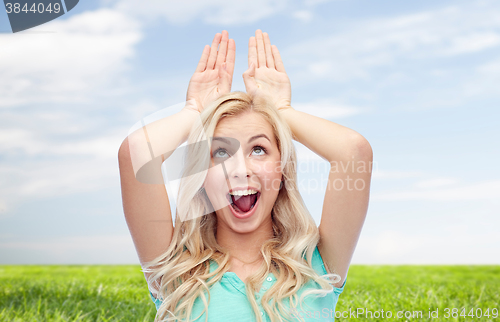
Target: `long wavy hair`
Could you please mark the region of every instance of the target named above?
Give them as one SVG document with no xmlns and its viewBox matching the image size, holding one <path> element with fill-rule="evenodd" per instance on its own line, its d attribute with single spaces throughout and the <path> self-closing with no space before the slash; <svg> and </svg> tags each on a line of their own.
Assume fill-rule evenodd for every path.
<svg viewBox="0 0 500 322">
<path fill-rule="evenodd" d="M 266 99 L 254 100 L 247 94 L 242 92 L 232 92 L 221 97 L 203 110 L 200 124 L 192 129 L 189 136 L 185 168 L 186 173 L 192 174 L 181 179 L 178 197 L 175 225 L 171 244 L 165 253 L 150 262 L 143 264 L 143 271 L 149 273 L 148 284 L 152 293 L 163 301 L 158 310 L 155 321 L 190 321 L 200 317 L 191 317 L 193 306 L 198 297 L 203 303 L 208 317 L 208 304 L 210 300 L 210 287 L 222 279 L 223 274 L 229 270 L 229 255 L 216 241 L 217 221 L 216 214 L 203 187 L 210 159 L 206 144 L 193 144 L 201 142 L 211 142 L 207 138 L 213 137 L 217 125 L 221 119 L 250 111 L 262 115 L 272 126 L 280 153 L 284 184 L 278 195 L 271 214 L 274 236 L 262 245 L 260 252 L 264 260 L 259 269 L 245 281 L 247 297 L 254 311 L 256 320 L 262 321 L 255 295 L 270 272 L 276 275 L 278 281 L 261 297 L 262 306 L 272 321 L 283 321 L 289 318 L 291 309 L 302 307 L 302 300 L 309 295 L 323 296 L 333 291 L 333 284 L 341 278 L 334 273 L 321 276 L 312 268 L 312 255 L 319 241 L 319 231 L 300 195 L 297 184 L 297 160 L 290 129 L 274 107 Z M 302 292 L 300 298 L 297 294 L 304 284 L 313 279 L 320 287 Z M 216 261 L 219 267 L 210 273 L 210 260 Z"/>
</svg>

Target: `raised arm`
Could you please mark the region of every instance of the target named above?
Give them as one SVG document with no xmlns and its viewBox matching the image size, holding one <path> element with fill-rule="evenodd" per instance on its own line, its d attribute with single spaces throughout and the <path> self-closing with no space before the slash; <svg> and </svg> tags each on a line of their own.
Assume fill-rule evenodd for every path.
<svg viewBox="0 0 500 322">
<path fill-rule="evenodd" d="M 193 125 L 199 118 L 200 113 L 206 105 L 220 96 L 230 91 L 234 67 L 235 49 L 234 40 L 228 38 L 228 32 L 223 30 L 222 34 L 216 34 L 211 46 L 205 46 L 200 60 L 188 88 L 186 106 L 178 113 L 147 125 L 131 134 L 122 144 L 119 151 L 119 160 L 123 205 L 126 220 L 134 242 L 141 263 L 150 261 L 165 252 L 171 242 L 173 227 L 169 201 L 161 173 L 160 167 L 164 159 L 181 144 L 186 141 Z"/>
<path fill-rule="evenodd" d="M 347 276 L 348 269 L 364 222 L 368 207 L 371 176 L 371 164 L 373 159 L 371 146 L 365 138 L 355 131 L 338 124 L 294 109 L 291 105 L 291 87 L 287 76 L 277 46 L 271 45 L 268 34 L 257 30 L 255 37 L 251 37 L 249 43 L 249 68 L 243 75 L 248 93 L 254 95 L 269 95 L 273 97 L 275 105 L 290 127 L 294 138 L 327 161 L 331 164 L 330 170 L 319 229 L 320 237 L 319 249 L 324 261 L 330 272 L 340 274 L 341 280 L 334 286 L 341 287 Z"/>
</svg>

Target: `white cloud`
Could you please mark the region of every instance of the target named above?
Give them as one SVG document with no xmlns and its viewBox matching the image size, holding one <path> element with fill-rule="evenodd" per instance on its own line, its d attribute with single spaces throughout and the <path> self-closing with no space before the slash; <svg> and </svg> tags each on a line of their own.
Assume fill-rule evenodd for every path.
<svg viewBox="0 0 500 322">
<path fill-rule="evenodd" d="M 417 182 L 414 187 L 426 189 L 427 188 L 435 188 L 448 185 L 452 185 L 458 183 L 459 181 L 458 179 L 454 178 L 435 178 L 433 179 L 425 180 Z"/>
<path fill-rule="evenodd" d="M 304 3 L 307 6 L 316 6 L 316 5 L 332 1 L 333 0 L 305 0 Z"/>
<path fill-rule="evenodd" d="M 0 199 L 0 218 L 3 213 L 7 213 L 6 212 L 8 208 L 7 207 L 7 203 L 3 200 Z"/>
<path fill-rule="evenodd" d="M 32 145 L 30 141 L 32 140 L 31 134 L 29 131 L 22 129 L 0 129 L 0 147 L 3 152 L 7 151 L 7 150 L 19 147 L 20 145 L 24 146 L 28 145 L 30 146 Z"/>
<path fill-rule="evenodd" d="M 140 120 L 146 117 L 150 117 L 148 116 L 162 110 L 162 105 L 161 107 L 158 103 L 154 102 L 147 98 L 143 98 L 138 102 L 137 103 L 132 105 L 127 109 L 130 114 L 132 119 L 136 120 Z"/>
<path fill-rule="evenodd" d="M 234 1 L 218 0 L 213 0 L 209 1 L 203 0 L 170 1 L 155 0 L 145 1 L 138 5 L 136 1 L 130 0 L 120 0 L 115 2 L 117 9 L 140 18 L 145 21 L 149 21 L 161 18 L 172 24 L 187 24 L 193 21 L 201 21 L 208 24 L 219 25 L 231 25 L 251 23 L 275 14 L 284 10 L 290 5 L 291 1 L 287 0 L 257 0 L 250 2 L 239 0 Z"/>
<path fill-rule="evenodd" d="M 64 199 L 67 195 L 89 192 L 100 192 L 111 187 L 119 192 L 119 181 L 117 155 L 120 144 L 127 134 L 127 125 L 122 128 L 116 125 L 122 115 L 113 115 L 113 106 L 108 106 L 103 98 L 129 88 L 126 73 L 130 67 L 129 62 L 135 55 L 135 46 L 142 37 L 140 26 L 137 21 L 119 12 L 107 9 L 101 9 L 74 15 L 67 19 L 55 20 L 40 27 L 54 33 L 34 33 L 0 34 L 0 72 L 3 76 L 0 80 L 0 212 L 1 226 L 6 225 L 14 234 L 0 241 L 0 261 L 7 260 L 11 263 L 77 263 L 94 261 L 104 263 L 138 262 L 128 235 L 127 243 L 114 238 L 45 240 L 35 235 L 32 241 L 16 241 L 16 237 L 31 226 L 22 221 L 18 208 L 27 202 L 35 203 L 41 199 L 54 197 Z M 49 222 L 54 215 L 45 209 L 42 202 L 40 211 Z M 123 113 L 128 113 L 126 104 Z"/>
<path fill-rule="evenodd" d="M 27 198 L 41 198 L 102 189 L 118 184 L 118 174 L 117 155 L 119 146 L 127 134 L 127 129 L 99 127 L 99 121 L 86 116 L 76 114 L 71 116 L 65 112 L 41 112 L 35 111 L 29 118 L 20 113 L 3 113 L 5 127 L 0 130 L 0 150 L 3 158 L 0 169 L 0 196 L 4 199 L 9 201 L 9 210 Z"/>
<path fill-rule="evenodd" d="M 38 242 L 28 242 L 24 241 L 20 242 L 3 242 L 0 246 L 2 248 L 26 249 L 35 250 L 51 249 L 55 252 L 61 252 L 83 250 L 97 250 L 105 248 L 113 249 L 119 247 L 133 247 L 133 243 L 130 235 L 112 235 L 108 236 L 78 236 L 62 237 L 57 239 L 53 238 Z"/>
<path fill-rule="evenodd" d="M 500 59 L 496 58 L 476 67 L 467 80 L 463 86 L 463 91 L 466 96 L 471 97 L 475 97 L 473 96 L 484 98 L 490 94 L 494 95 L 498 95 L 498 88 L 500 88 Z"/>
<path fill-rule="evenodd" d="M 125 137 L 126 132 L 120 131 L 122 133 L 110 134 L 93 138 L 89 138 L 77 140 L 73 140 L 67 143 L 54 140 L 46 139 L 35 131 L 31 131 L 27 129 L 16 128 L 0 130 L 0 149 L 4 155 L 7 155 L 23 153 L 27 156 L 34 156 L 38 155 L 53 156 L 69 155 L 78 156 L 86 155 L 102 159 L 113 158 L 117 155 L 118 148 Z"/>
<path fill-rule="evenodd" d="M 478 52 L 489 48 L 498 46 L 500 43 L 500 34 L 490 31 L 486 31 L 484 32 L 474 32 L 463 36 L 459 36 L 459 35 L 452 39 L 449 48 L 444 49 L 443 52 L 448 55 L 456 55 L 465 53 L 469 53 Z"/>
<path fill-rule="evenodd" d="M 342 118 L 357 115 L 366 112 L 367 108 L 361 108 L 342 104 L 338 104 L 324 100 L 314 102 L 306 103 L 295 103 L 294 108 L 312 115 L 323 118 L 328 119 Z"/>
<path fill-rule="evenodd" d="M 362 233 L 352 262 L 354 264 L 470 264 L 499 264 L 499 258 L 491 255 L 500 252 L 500 235 L 492 233 L 476 234 L 467 229 L 468 225 L 461 224 L 451 225 L 438 234 L 432 234 L 428 232 L 410 233 L 412 232 L 389 230 L 381 231 L 374 235 L 368 235 Z"/>
<path fill-rule="evenodd" d="M 0 106 L 12 106 L 20 104 L 85 100 L 91 94 L 104 94 L 118 89 L 125 84 L 116 81 L 114 77 L 128 69 L 127 60 L 134 56 L 134 46 L 142 37 L 138 23 L 122 13 L 108 9 L 101 9 L 76 15 L 66 20 L 55 20 L 42 26 L 44 30 L 50 29 L 54 33 L 21 33 L 0 35 L 2 50 L 0 54 L 0 72 L 2 76 L 0 83 Z"/>
<path fill-rule="evenodd" d="M 55 146 L 51 147 L 58 155 L 34 157 L 10 165 L 4 164 L 0 172 L 2 179 L 0 183 L 0 194 L 12 203 L 20 202 L 26 198 L 40 198 L 64 195 L 89 191 L 94 191 L 117 185 L 118 175 L 117 152 L 121 141 L 113 138 L 98 139 L 80 142 L 73 145 L 69 144 L 59 147 Z"/>
<path fill-rule="evenodd" d="M 411 171 L 385 170 L 378 170 L 378 167 L 377 170 L 373 172 L 372 177 L 374 179 L 398 179 L 413 178 L 420 177 L 424 175 L 424 172 L 415 171 Z"/>
<path fill-rule="evenodd" d="M 96 119 L 82 113 L 70 113 L 53 109 L 51 111 L 35 110 L 28 116 L 24 113 L 8 109 L 2 112 L 2 127 L 0 131 L 0 149 L 2 157 L 0 164 L 0 195 L 2 200 L 8 201 L 8 207 L 0 207 L 0 213 L 1 217 L 10 216 L 15 209 L 17 205 L 30 198 L 30 200 L 99 190 L 114 186 L 118 189 L 118 172 L 117 155 L 120 144 L 127 135 L 127 129 L 105 124 L 101 126 L 102 120 Z"/>
<path fill-rule="evenodd" d="M 389 201 L 412 200 L 445 201 L 481 200 L 497 200 L 500 195 L 500 180 L 494 180 L 492 181 L 481 182 L 467 185 L 463 185 L 458 187 L 444 188 L 438 185 L 435 189 L 402 191 L 373 193 L 370 199 L 373 201 Z"/>
<path fill-rule="evenodd" d="M 71 264 L 91 263 L 108 264 L 138 263 L 137 257 L 134 251 L 134 245 L 132 241 L 131 236 L 127 235 L 84 236 L 79 236 L 52 238 L 41 238 L 37 241 L 0 241 L 0 249 L 3 254 L 7 254 L 10 256 L 2 256 L 0 263 L 36 264 L 37 263 L 49 263 L 54 264 L 58 263 Z"/>
<path fill-rule="evenodd" d="M 224 26 L 250 24 L 269 17 L 284 13 L 289 14 L 294 18 L 306 22 L 311 21 L 314 15 L 313 10 L 317 5 L 331 1 L 329 0 L 307 0 L 301 3 L 296 1 L 288 0 L 255 0 L 250 2 L 243 0 L 225 1 L 227 0 L 188 0 L 184 1 L 164 0 L 151 0 L 142 2 L 140 6 L 132 0 L 108 0 L 107 3 L 113 4 L 115 8 L 129 15 L 135 16 L 145 22 L 155 21 L 157 19 L 163 19 L 171 24 L 178 25 L 186 25 L 194 21 L 214 25 Z"/>
<path fill-rule="evenodd" d="M 488 75 L 493 74 L 497 75 L 500 74 L 500 59 L 497 59 L 486 63 L 479 66 L 478 65 L 477 72 L 478 72 L 484 75 Z"/>
<path fill-rule="evenodd" d="M 0 183 L 0 194 L 3 198 L 7 198 L 10 203 L 17 203 L 28 198 L 40 198 L 64 195 L 89 191 L 95 191 L 112 186 L 117 185 L 118 179 L 118 165 L 116 160 L 106 160 L 86 157 L 82 158 L 56 159 L 52 158 L 50 161 L 26 162 L 19 162 L 14 166 L 7 166 L 3 165 L 0 174 L 3 180 Z"/>
<path fill-rule="evenodd" d="M 300 11 L 296 11 L 291 15 L 298 20 L 306 23 L 311 21 L 313 17 L 313 13 L 311 11 L 305 10 L 298 10 Z"/>
<path fill-rule="evenodd" d="M 436 10 L 388 18 L 371 19 L 366 21 L 356 21 L 334 34 L 320 34 L 312 39 L 297 43 L 286 49 L 286 55 L 293 61 L 301 62 L 298 68 L 303 70 L 298 78 L 307 83 L 317 78 L 343 82 L 359 79 L 367 80 L 372 78 L 376 68 L 383 66 L 394 66 L 401 62 L 414 62 L 425 59 L 435 59 L 483 51 L 500 46 L 500 10 L 495 2 L 486 1 L 479 3 L 471 3 Z M 310 62 L 304 65 L 304 61 Z"/>
<path fill-rule="evenodd" d="M 373 248 L 375 256 L 380 257 L 384 257 L 388 255 L 396 256 L 404 254 L 406 252 L 411 252 L 416 250 L 421 244 L 420 239 L 411 238 L 407 238 L 401 239 L 406 235 L 402 233 L 395 231 L 387 231 L 382 234 L 380 234 L 374 239 Z"/>
</svg>

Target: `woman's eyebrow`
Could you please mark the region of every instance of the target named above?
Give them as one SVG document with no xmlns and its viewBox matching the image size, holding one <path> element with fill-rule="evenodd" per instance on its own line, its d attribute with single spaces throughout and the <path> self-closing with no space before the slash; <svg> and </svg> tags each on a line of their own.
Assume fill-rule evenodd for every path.
<svg viewBox="0 0 500 322">
<path fill-rule="evenodd" d="M 248 142 L 249 143 L 254 140 L 258 139 L 258 138 L 262 137 L 266 138 L 269 142 L 271 142 L 267 135 L 263 134 L 260 134 L 256 135 L 250 138 Z"/>
<path fill-rule="evenodd" d="M 264 134 L 259 134 L 252 137 L 248 140 L 248 143 L 261 137 L 267 138 L 266 139 L 270 142 L 271 142 L 268 136 Z M 213 137 L 212 139 L 213 141 L 218 140 L 216 141 L 221 141 L 227 144 L 230 144 L 230 142 L 227 138 L 223 137 Z"/>
<path fill-rule="evenodd" d="M 221 141 L 227 144 L 230 144 L 229 140 L 223 137 L 213 137 L 212 139 L 213 141 L 218 140 L 216 141 Z"/>
</svg>

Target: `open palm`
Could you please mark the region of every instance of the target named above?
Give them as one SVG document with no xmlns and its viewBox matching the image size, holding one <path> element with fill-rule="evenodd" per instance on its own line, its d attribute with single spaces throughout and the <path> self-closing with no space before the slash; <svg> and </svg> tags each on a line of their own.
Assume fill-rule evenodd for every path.
<svg viewBox="0 0 500 322">
<path fill-rule="evenodd" d="M 244 80 L 247 93 L 254 97 L 265 96 L 272 100 L 278 110 L 289 108 L 291 104 L 291 86 L 290 81 L 286 72 L 278 50 L 275 45 L 271 45 L 268 34 L 257 29 L 255 37 L 251 37 L 249 41 L 249 48 L 248 59 L 249 69 L 243 75 Z"/>
<path fill-rule="evenodd" d="M 222 34 L 217 33 L 214 38 L 211 47 L 206 44 L 195 72 L 192 77 L 189 84 L 186 99 L 191 104 L 191 108 L 201 112 L 206 105 L 223 95 L 231 91 L 232 78 L 234 69 L 235 55 L 235 43 L 233 39 L 228 39 L 228 32 L 223 30 Z"/>
</svg>

